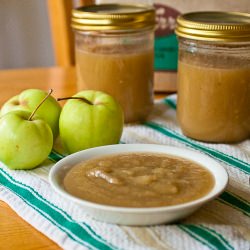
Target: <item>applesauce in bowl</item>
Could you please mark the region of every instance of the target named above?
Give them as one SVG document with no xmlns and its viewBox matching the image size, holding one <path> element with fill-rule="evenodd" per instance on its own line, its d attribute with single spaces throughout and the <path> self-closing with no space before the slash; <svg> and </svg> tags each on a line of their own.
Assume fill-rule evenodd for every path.
<svg viewBox="0 0 250 250">
<path fill-rule="evenodd" d="M 53 166 L 49 174 L 49 180 L 54 190 L 60 195 L 69 201 L 69 207 L 76 206 L 82 209 L 74 219 L 80 221 L 84 219 L 84 213 L 87 213 L 95 219 L 111 223 L 127 225 L 149 225 L 167 223 L 181 219 L 191 214 L 204 204 L 219 195 L 226 187 L 228 180 L 227 173 L 219 163 L 207 156 L 190 150 L 162 145 L 148 144 L 118 144 L 88 149 L 68 156 L 61 160 Z M 176 171 L 168 171 L 163 160 L 162 166 L 159 166 L 151 168 L 146 166 L 147 171 L 138 166 L 129 168 L 130 162 L 126 168 L 126 159 L 122 160 L 125 169 L 117 167 L 112 174 L 106 165 L 109 157 L 125 157 L 135 154 L 143 157 L 137 162 L 133 162 L 137 165 L 147 157 L 156 156 L 161 162 L 166 156 L 171 161 L 177 159 L 183 160 L 193 164 L 207 176 L 208 186 L 204 185 L 199 191 L 200 195 L 194 196 L 190 199 L 176 201 L 171 204 L 169 197 L 176 195 L 176 192 L 186 192 L 193 188 L 191 184 L 184 190 L 181 186 L 186 184 L 181 182 L 182 172 L 178 166 Z M 91 185 L 95 186 L 96 191 L 92 192 L 92 187 L 82 190 L 82 199 L 77 193 L 72 194 L 66 182 L 71 172 L 85 162 L 88 164 L 101 158 L 106 159 L 102 162 L 103 166 L 92 167 L 84 169 L 85 173 L 90 182 L 95 181 Z M 126 195 L 116 194 L 120 187 L 127 193 L 129 192 L 138 198 L 132 197 L 132 202 L 125 203 Z M 177 176 L 177 182 L 170 183 L 170 175 Z M 146 202 L 142 204 L 133 201 L 140 197 Z M 100 200 L 101 195 L 107 191 L 106 200 Z M 76 186 L 76 178 L 82 178 L 83 173 L 74 177 L 75 183 L 72 187 Z M 126 190 L 126 184 L 130 185 L 131 190 L 137 190 L 136 192 Z M 91 192 L 89 200 L 84 194 Z M 111 188 L 114 188 L 115 195 L 112 195 Z M 78 188 L 83 187 L 81 182 Z M 96 201 L 93 196 L 98 196 Z M 168 189 L 162 187 L 168 185 Z M 155 196 L 158 200 L 151 198 Z M 151 163 L 148 160 L 144 162 Z M 89 186 L 89 182 L 85 185 Z"/>
<path fill-rule="evenodd" d="M 211 190 L 214 185 L 214 179 L 211 173 L 200 165 L 192 161 L 177 157 L 173 157 L 166 154 L 162 154 L 139 152 L 141 153 L 126 153 L 100 157 L 81 162 L 74 166 L 65 176 L 63 183 L 65 190 L 71 194 L 82 199 L 101 204 L 124 207 L 156 207 L 174 205 L 191 201 L 199 198 L 205 195 Z"/>
</svg>

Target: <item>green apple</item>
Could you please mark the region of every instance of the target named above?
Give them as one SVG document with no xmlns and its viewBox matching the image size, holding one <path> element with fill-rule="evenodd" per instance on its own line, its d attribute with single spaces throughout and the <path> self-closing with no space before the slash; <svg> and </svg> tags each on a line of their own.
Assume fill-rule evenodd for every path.
<svg viewBox="0 0 250 250">
<path fill-rule="evenodd" d="M 16 110 L 24 110 L 32 112 L 47 94 L 47 92 L 39 89 L 27 89 L 22 92 L 18 95 L 13 97 L 10 99 L 2 106 L 1 115 L 3 115 L 11 111 Z M 59 129 L 58 126 L 59 118 L 61 110 L 61 107 L 57 101 L 51 96 L 50 95 L 39 109 L 36 114 L 38 115 L 48 123 L 52 130 L 55 139 L 57 137 Z"/>
<path fill-rule="evenodd" d="M 48 156 L 51 151 L 53 144 L 53 136 L 52 131 L 49 125 L 42 119 L 38 115 L 34 115 L 30 121 L 31 112 L 27 111 L 18 110 L 16 111 L 12 111 L 4 115 L 0 119 L 0 160 L 4 163 L 11 169 L 31 169 L 37 166 L 45 160 Z"/>
<path fill-rule="evenodd" d="M 62 142 L 67 152 L 72 153 L 89 148 L 99 146 L 118 143 L 122 133 L 124 120 L 123 111 L 119 103 L 111 96 L 105 93 L 98 91 L 88 90 L 79 92 L 68 100 L 63 107 L 62 110 L 59 121 L 59 131 Z M 60 98 L 64 100 L 68 98 Z"/>
</svg>

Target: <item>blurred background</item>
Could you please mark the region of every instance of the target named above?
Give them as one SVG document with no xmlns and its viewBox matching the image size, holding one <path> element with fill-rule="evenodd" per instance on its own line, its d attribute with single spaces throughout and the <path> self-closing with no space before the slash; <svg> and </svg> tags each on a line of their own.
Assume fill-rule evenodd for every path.
<svg viewBox="0 0 250 250">
<path fill-rule="evenodd" d="M 69 24 L 70 22 L 71 7 L 78 7 L 84 4 L 90 4 L 93 0 L 9 0 L 0 0 L 0 69 L 26 68 L 43 67 L 48 67 L 58 65 L 62 66 L 58 61 L 58 56 L 60 62 L 60 50 L 64 49 L 66 50 L 70 48 L 64 48 L 70 45 L 73 48 L 72 32 Z M 73 52 L 71 47 L 71 51 L 66 56 L 70 57 Z M 71 33 L 67 38 L 66 34 L 69 32 Z"/>
<path fill-rule="evenodd" d="M 58 27 L 51 29 L 51 16 L 59 15 L 61 10 L 56 8 L 49 14 L 50 5 L 55 5 L 59 6 L 67 5 L 72 2 L 72 5 L 76 7 L 84 4 L 89 4 L 93 0 L 4 0 L 0 0 L 0 69 L 47 67 L 58 65 L 63 66 L 57 61 L 60 61 L 59 49 L 63 48 L 70 45 L 63 45 L 58 49 L 58 44 L 64 42 L 62 38 L 60 41 L 60 33 L 56 34 L 57 39 L 54 38 Z M 235 11 L 250 12 L 250 0 L 208 0 L 118 0 L 96 0 L 96 3 L 118 2 L 121 3 L 141 3 L 154 4 L 157 8 L 157 13 L 158 23 L 167 30 L 173 14 L 174 20 L 177 14 L 196 10 L 212 10 Z M 156 67 L 156 70 L 169 70 L 169 68 L 165 68 L 170 57 L 175 63 L 177 55 L 177 44 L 175 44 L 175 55 L 166 55 L 167 61 L 159 61 L 159 65 L 164 67 Z M 159 41 L 165 46 L 168 44 L 163 39 L 169 39 L 169 35 L 164 38 L 162 36 L 158 39 L 156 31 L 156 46 L 155 50 L 157 55 L 158 48 L 162 50 L 161 44 L 157 47 Z M 73 56 L 73 39 L 72 39 L 68 55 Z M 163 7 L 166 10 L 167 16 L 162 16 Z M 175 64 L 171 70 L 177 70 Z M 74 62 L 72 58 L 67 61 Z M 58 23 L 62 23 L 62 18 Z M 174 30 L 172 30 L 172 35 L 174 35 Z M 156 55 L 156 62 L 158 60 Z"/>
<path fill-rule="evenodd" d="M 54 56 L 52 46 L 52 42 L 46 0 L 0 0 L 0 69 L 22 68 L 37 67 L 44 67 L 51 66 L 55 64 Z"/>
</svg>

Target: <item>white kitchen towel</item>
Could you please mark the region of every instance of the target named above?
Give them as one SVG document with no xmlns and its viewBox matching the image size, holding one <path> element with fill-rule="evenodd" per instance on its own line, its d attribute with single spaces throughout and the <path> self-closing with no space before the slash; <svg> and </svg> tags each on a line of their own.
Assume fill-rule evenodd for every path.
<svg viewBox="0 0 250 250">
<path fill-rule="evenodd" d="M 7 203 L 25 220 L 64 249 L 121 249 L 125 250 L 164 249 L 196 250 L 217 249 L 222 250 L 227 249 L 250 250 L 250 186 L 249 181 L 250 175 L 250 140 L 235 144 L 208 144 L 189 139 L 182 134 L 176 120 L 176 96 L 171 96 L 156 103 L 154 110 L 146 123 L 134 125 L 127 125 L 124 129 L 121 143 L 151 143 L 169 145 L 191 149 L 210 156 L 221 163 L 228 172 L 230 180 L 226 191 L 214 200 L 208 203 L 191 216 L 175 224 L 143 227 L 131 227 L 114 225 L 96 221 L 85 213 L 83 222 L 72 219 L 85 212 L 76 205 L 70 203 L 52 190 L 48 182 L 48 174 L 52 165 L 64 156 L 56 152 L 52 152 L 48 160 L 42 166 L 30 171 L 11 171 L 0 162 L 0 198 Z"/>
</svg>

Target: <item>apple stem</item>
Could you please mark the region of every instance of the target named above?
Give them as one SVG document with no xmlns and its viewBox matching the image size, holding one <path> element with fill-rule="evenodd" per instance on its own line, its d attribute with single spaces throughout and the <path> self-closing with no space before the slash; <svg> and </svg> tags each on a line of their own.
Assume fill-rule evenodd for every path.
<svg viewBox="0 0 250 250">
<path fill-rule="evenodd" d="M 53 89 L 50 89 L 48 93 L 38 105 L 35 109 L 34 111 L 33 109 L 33 111 L 30 116 L 29 115 L 28 121 L 31 121 L 33 117 L 39 108 L 52 93 L 53 91 Z"/>
<path fill-rule="evenodd" d="M 71 97 L 57 98 L 57 101 L 65 100 L 72 99 L 77 99 L 81 100 L 86 103 L 90 105 L 92 105 L 94 104 L 85 98 L 83 97 L 78 97 L 74 96 L 76 97 Z"/>
</svg>

